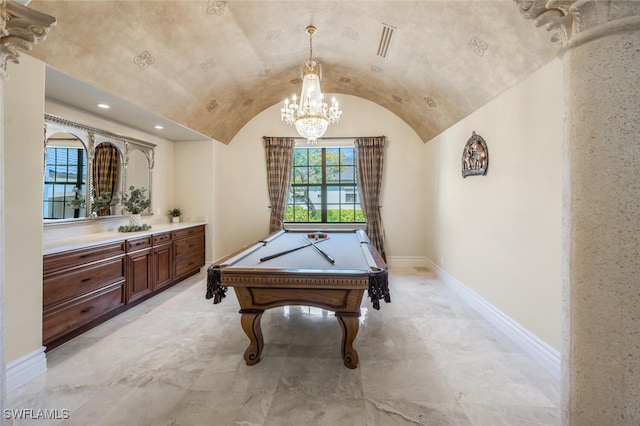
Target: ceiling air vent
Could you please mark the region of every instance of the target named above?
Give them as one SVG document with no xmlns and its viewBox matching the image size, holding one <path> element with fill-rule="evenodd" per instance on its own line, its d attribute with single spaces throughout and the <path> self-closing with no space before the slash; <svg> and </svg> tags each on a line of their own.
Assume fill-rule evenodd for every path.
<svg viewBox="0 0 640 426">
<path fill-rule="evenodd" d="M 378 49 L 377 54 L 379 57 L 386 58 L 391 40 L 393 35 L 396 28 L 392 26 L 383 23 L 382 32 Z"/>
</svg>

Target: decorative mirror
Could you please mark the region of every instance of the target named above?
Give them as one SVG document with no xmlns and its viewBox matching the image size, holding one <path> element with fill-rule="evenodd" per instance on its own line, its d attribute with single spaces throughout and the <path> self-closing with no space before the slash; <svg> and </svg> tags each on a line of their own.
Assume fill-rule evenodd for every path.
<svg viewBox="0 0 640 426">
<path fill-rule="evenodd" d="M 63 220 L 79 220 L 119 215 L 123 213 L 120 201 L 126 188 L 133 186 L 137 188 L 146 188 L 148 197 L 152 200 L 151 182 L 154 157 L 154 144 L 121 135 L 68 120 L 45 113 L 45 151 L 44 174 L 43 215 L 46 224 Z M 152 212 L 150 206 L 146 213 Z"/>
<path fill-rule="evenodd" d="M 130 144 L 126 162 L 126 184 L 125 188 L 127 191 L 129 187 L 133 186 L 136 188 L 146 188 L 149 195 L 151 192 L 152 172 L 153 166 L 152 161 L 154 159 L 149 157 L 149 151 L 142 150 L 138 147 L 132 146 Z M 151 212 L 150 207 L 146 212 Z"/>
</svg>

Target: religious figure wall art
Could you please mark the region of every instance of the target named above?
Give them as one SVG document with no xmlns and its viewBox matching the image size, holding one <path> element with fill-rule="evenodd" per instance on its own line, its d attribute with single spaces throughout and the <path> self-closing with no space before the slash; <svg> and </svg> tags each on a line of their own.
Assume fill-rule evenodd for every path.
<svg viewBox="0 0 640 426">
<path fill-rule="evenodd" d="M 472 175 L 486 175 L 488 164 L 488 149 L 486 143 L 482 137 L 478 135 L 473 131 L 471 137 L 465 145 L 462 156 L 462 174 L 463 178 Z"/>
</svg>

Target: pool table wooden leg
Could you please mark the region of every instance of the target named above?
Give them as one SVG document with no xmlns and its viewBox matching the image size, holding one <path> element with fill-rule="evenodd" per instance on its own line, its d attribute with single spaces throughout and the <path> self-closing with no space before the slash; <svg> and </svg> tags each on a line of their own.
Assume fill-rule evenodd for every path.
<svg viewBox="0 0 640 426">
<path fill-rule="evenodd" d="M 353 347 L 353 342 L 357 335 L 359 328 L 359 320 L 360 312 L 356 313 L 336 313 L 337 319 L 342 329 L 343 334 L 342 339 L 341 352 L 344 364 L 347 367 L 353 369 L 357 368 L 359 359 L 357 351 Z"/>
<path fill-rule="evenodd" d="M 253 365 L 259 362 L 261 353 L 264 345 L 261 327 L 261 318 L 264 310 L 254 310 L 249 309 L 245 310 L 240 310 L 241 316 L 241 325 L 245 333 L 248 337 L 250 341 L 250 344 L 243 355 L 247 365 Z"/>
</svg>

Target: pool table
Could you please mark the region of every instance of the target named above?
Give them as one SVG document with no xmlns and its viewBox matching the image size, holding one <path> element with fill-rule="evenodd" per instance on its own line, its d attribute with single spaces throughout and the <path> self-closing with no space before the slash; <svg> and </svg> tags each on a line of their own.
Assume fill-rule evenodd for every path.
<svg viewBox="0 0 640 426">
<path fill-rule="evenodd" d="M 387 266 L 363 230 L 337 231 L 305 231 L 281 230 L 218 261 L 208 268 L 207 299 L 214 298 L 214 304 L 222 302 L 228 285 L 233 287 L 240 305 L 241 326 L 251 342 L 243 355 L 248 366 L 259 362 L 264 343 L 260 322 L 264 311 L 271 308 L 290 305 L 311 306 L 334 311 L 342 330 L 341 353 L 345 367 L 356 368 L 358 364 L 358 355 L 353 346 L 359 327 L 360 306 L 366 289 L 375 310 L 380 308 L 379 299 L 390 302 Z"/>
</svg>

